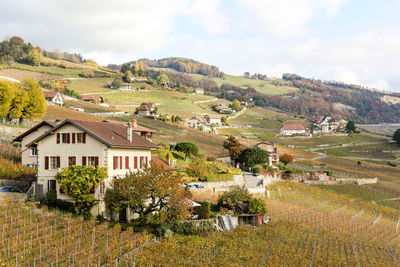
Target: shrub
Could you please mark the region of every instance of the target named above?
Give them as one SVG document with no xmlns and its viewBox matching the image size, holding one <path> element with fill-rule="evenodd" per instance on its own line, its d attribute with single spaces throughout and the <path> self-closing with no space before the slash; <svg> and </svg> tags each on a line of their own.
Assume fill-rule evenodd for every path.
<svg viewBox="0 0 400 267">
<path fill-rule="evenodd" d="M 191 177 L 195 177 L 199 179 L 201 181 L 207 181 L 207 178 L 210 174 L 209 169 L 208 169 L 206 164 L 205 163 L 202 159 L 197 159 L 193 161 L 192 161 L 189 166 L 186 170 L 186 173 Z"/>
<path fill-rule="evenodd" d="M 263 170 L 259 167 L 253 167 L 252 170 L 253 173 L 256 174 L 260 174 L 262 171 Z"/>
<path fill-rule="evenodd" d="M 198 207 L 195 207 L 194 209 L 196 213 L 199 217 L 199 219 L 209 219 L 211 215 L 211 211 L 210 204 L 209 202 L 197 202 L 202 205 Z"/>
<path fill-rule="evenodd" d="M 75 204 L 72 202 L 59 199 L 57 199 L 55 205 L 57 208 L 63 211 L 69 212 L 71 213 L 75 213 Z"/>
<path fill-rule="evenodd" d="M 262 214 L 266 213 L 266 204 L 264 200 L 260 198 L 255 198 L 251 197 L 249 201 L 249 213 L 252 214 L 257 214 L 262 213 Z"/>
<path fill-rule="evenodd" d="M 51 190 L 46 193 L 46 203 L 48 206 L 55 207 L 57 199 L 57 192 L 55 190 Z"/>
<path fill-rule="evenodd" d="M 245 187 L 235 186 L 233 187 L 232 187 L 227 191 L 222 194 L 218 199 L 218 206 L 223 208 L 227 208 L 234 211 L 234 212 L 238 214 L 245 213 L 248 211 L 249 201 L 251 197 L 250 193 L 248 191 Z"/>
<path fill-rule="evenodd" d="M 27 166 L 19 164 L 15 164 L 15 163 L 6 159 L 0 158 L 0 175 L 1 179 L 16 180 L 14 179 L 25 180 L 34 180 L 35 176 L 36 170 Z"/>
</svg>

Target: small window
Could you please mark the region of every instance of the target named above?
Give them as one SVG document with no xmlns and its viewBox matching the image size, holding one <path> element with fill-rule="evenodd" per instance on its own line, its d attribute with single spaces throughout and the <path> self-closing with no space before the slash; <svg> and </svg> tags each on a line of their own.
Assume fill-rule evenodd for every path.
<svg viewBox="0 0 400 267">
<path fill-rule="evenodd" d="M 88 157 L 87 165 L 90 166 L 97 166 L 98 164 L 98 157 Z"/>
<path fill-rule="evenodd" d="M 58 169 L 60 166 L 60 161 L 59 159 L 61 158 L 57 157 L 50 157 L 50 168 L 53 169 Z"/>
<path fill-rule="evenodd" d="M 76 143 L 86 143 L 86 133 L 76 133 Z"/>
<path fill-rule="evenodd" d="M 69 134 L 67 133 L 62 133 L 62 143 L 67 144 L 65 143 L 70 143 L 68 142 L 69 140 L 68 141 Z"/>
<path fill-rule="evenodd" d="M 37 156 L 37 147 L 35 146 L 31 147 L 30 148 L 30 156 Z"/>
</svg>

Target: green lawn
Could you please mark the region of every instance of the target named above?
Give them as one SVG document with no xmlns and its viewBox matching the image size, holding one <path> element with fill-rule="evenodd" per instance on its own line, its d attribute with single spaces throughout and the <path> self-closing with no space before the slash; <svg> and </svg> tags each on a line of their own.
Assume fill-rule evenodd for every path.
<svg viewBox="0 0 400 267">
<path fill-rule="evenodd" d="M 108 87 L 108 82 L 113 80 L 110 78 L 93 78 L 89 79 L 83 79 L 71 80 L 69 87 L 74 90 L 81 94 L 99 92 L 111 92 L 114 90 L 109 88 Z"/>
<path fill-rule="evenodd" d="M 207 110 L 194 103 L 195 101 L 199 101 L 213 99 L 213 97 L 202 95 L 194 95 L 182 93 L 176 91 L 159 89 L 155 89 L 148 91 L 129 92 L 119 91 L 114 92 L 116 93 L 102 95 L 107 102 L 115 106 L 119 109 L 133 112 L 139 104 L 143 102 L 153 102 L 157 104 L 159 114 L 178 115 L 199 115 L 196 113 L 205 114 L 214 113 L 211 109 Z"/>
</svg>

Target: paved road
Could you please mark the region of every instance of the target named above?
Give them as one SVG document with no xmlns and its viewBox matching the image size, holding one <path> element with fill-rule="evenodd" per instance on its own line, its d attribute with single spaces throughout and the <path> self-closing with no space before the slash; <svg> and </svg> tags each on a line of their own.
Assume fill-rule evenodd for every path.
<svg viewBox="0 0 400 267">
<path fill-rule="evenodd" d="M 194 101 L 194 104 L 204 103 L 213 102 L 218 100 L 218 98 L 214 98 L 214 99 L 199 101 Z"/>
<path fill-rule="evenodd" d="M 256 176 L 249 172 L 243 172 L 244 179 L 245 183 L 245 185 L 247 188 L 251 188 L 260 186 L 262 183 L 262 179 L 256 177 Z"/>
</svg>

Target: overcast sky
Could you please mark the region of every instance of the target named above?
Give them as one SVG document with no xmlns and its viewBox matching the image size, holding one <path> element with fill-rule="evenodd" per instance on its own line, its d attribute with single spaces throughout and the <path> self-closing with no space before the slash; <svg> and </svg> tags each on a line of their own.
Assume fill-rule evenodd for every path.
<svg viewBox="0 0 400 267">
<path fill-rule="evenodd" d="M 187 57 L 217 66 L 226 73 L 241 74 L 246 71 L 266 74 L 270 76 L 279 76 L 287 72 L 296 73 L 307 77 L 361 84 L 385 90 L 400 91 L 400 0 L 201 0 L 99 0 L 95 1 L 79 0 L 0 0 L 0 39 L 17 35 L 34 44 L 49 50 L 57 48 L 63 51 L 77 52 L 102 64 L 120 63 L 144 57 L 154 59 L 174 56 Z"/>
</svg>

